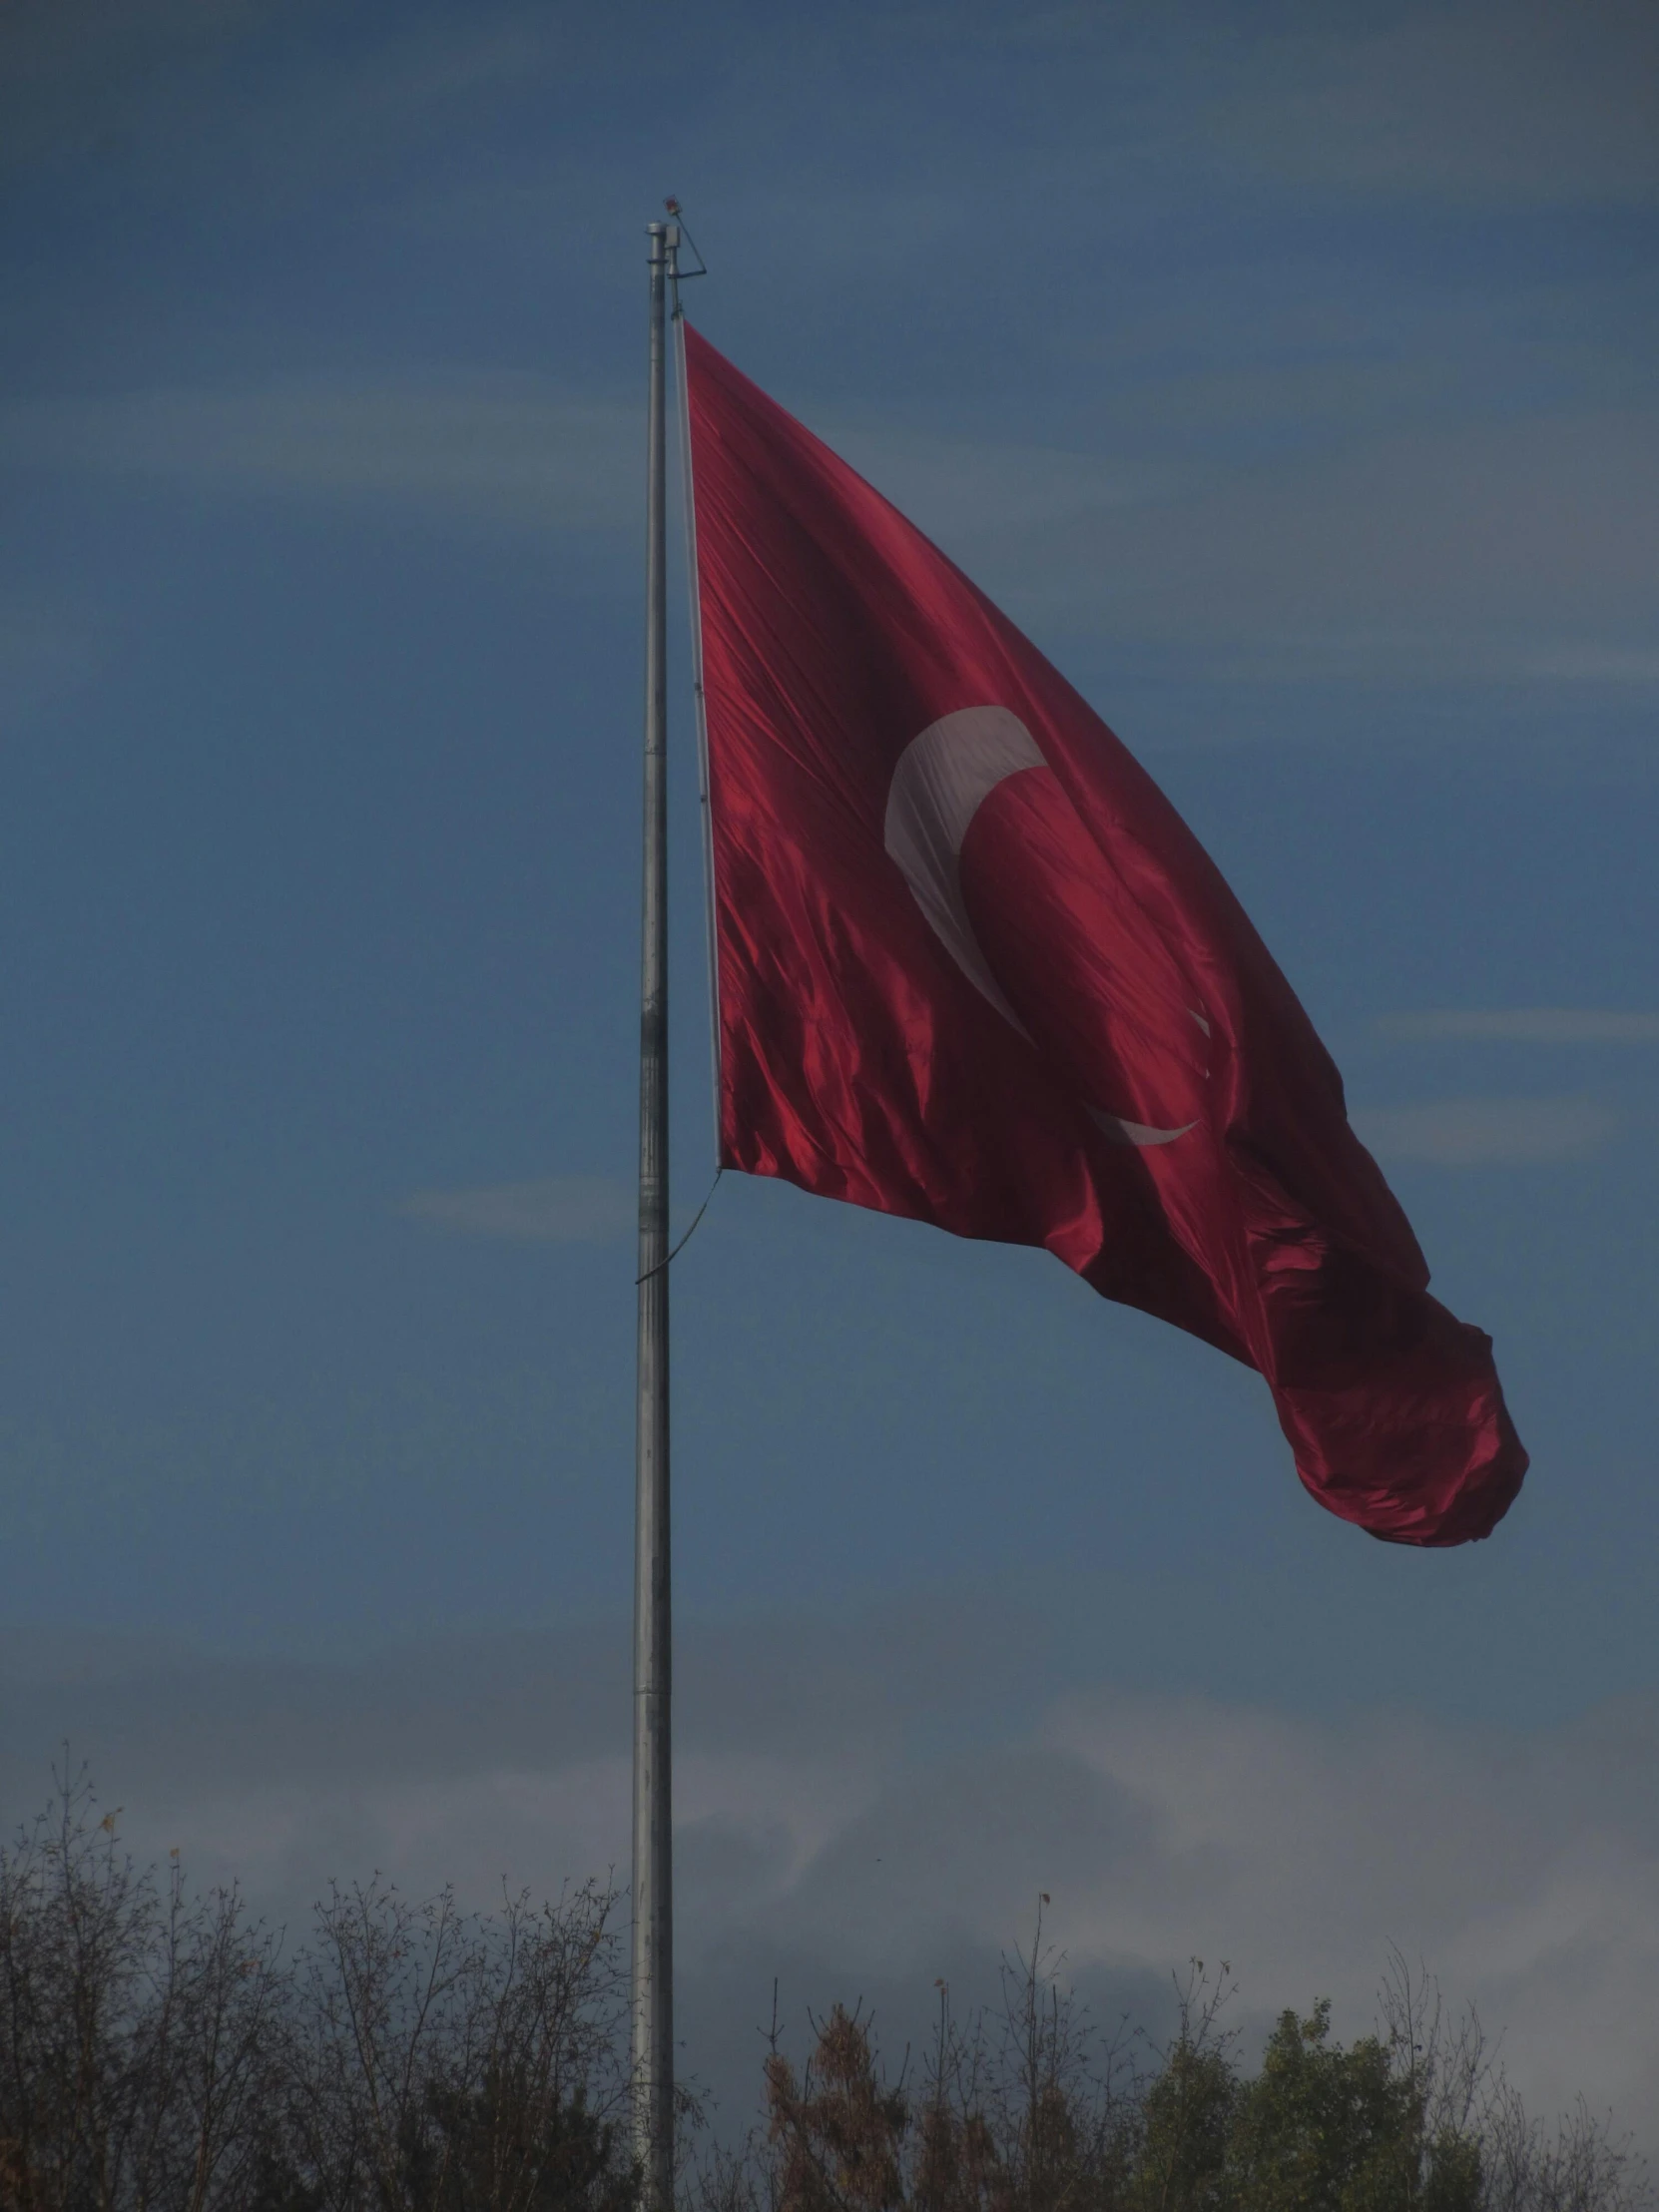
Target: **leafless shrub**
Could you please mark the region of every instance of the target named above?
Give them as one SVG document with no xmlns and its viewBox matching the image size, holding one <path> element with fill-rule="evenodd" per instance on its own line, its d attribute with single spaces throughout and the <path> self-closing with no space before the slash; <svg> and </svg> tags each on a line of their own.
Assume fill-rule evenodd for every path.
<svg viewBox="0 0 1659 2212">
<path fill-rule="evenodd" d="M 1397 1946 L 1391 1946 L 1379 1996 L 1382 2032 L 1396 2075 L 1420 2104 L 1422 2133 L 1429 2140 L 1477 2131 L 1497 2083 L 1496 2060 L 1472 2005 L 1455 2018 L 1447 2016 L 1437 1982 L 1420 1963 L 1415 1967 Z"/>
<path fill-rule="evenodd" d="M 130 2205 L 204 2212 L 245 2202 L 277 2084 L 286 1981 L 272 1935 L 249 1921 L 235 1889 L 190 1898 L 175 1854 L 164 1879 L 136 1870 L 117 1842 L 117 1811 L 98 1818 L 91 1785 L 64 1762 L 54 1804 L 0 1856 L 0 2198 L 11 2212 L 111 2212 Z"/>
<path fill-rule="evenodd" d="M 313 1945 L 299 1963 L 289 2061 L 286 2125 L 290 2170 L 321 2212 L 468 2212 L 475 2206 L 494 2212 L 612 2212 L 629 2201 L 632 2185 L 618 2125 L 625 2088 L 620 2031 L 624 1987 L 611 1922 L 615 1896 L 590 1884 L 537 1912 L 526 1896 L 508 1897 L 493 1917 L 462 1915 L 449 1891 L 417 1904 L 377 1879 L 366 1887 L 332 1891 L 317 1910 Z"/>
<path fill-rule="evenodd" d="M 1528 2116 L 1516 2092 L 1499 2080 L 1482 2114 L 1480 2130 L 1485 2188 L 1481 2212 L 1636 2212 L 1653 2202 L 1645 2161 L 1632 2151 L 1628 2138 L 1615 2135 L 1610 2121 L 1592 2114 L 1582 2097 L 1551 2131 L 1543 2122 Z"/>
<path fill-rule="evenodd" d="M 117 1841 L 117 1814 L 99 1817 L 90 1784 L 66 1769 L 48 1813 L 0 1854 L 0 2212 L 624 2212 L 636 2193 L 621 2131 L 623 1986 L 609 1892 L 591 1884 L 538 1911 L 521 1895 L 490 1917 L 460 1914 L 451 1895 L 413 1904 L 382 1883 L 331 1894 L 318 1908 L 311 1946 L 285 1961 L 274 1935 L 250 1921 L 235 1889 L 192 1897 L 174 1854 L 164 1876 L 136 1869 Z"/>
<path fill-rule="evenodd" d="M 1496 2049 L 1489 2043 L 1472 2005 L 1455 2018 L 1447 2016 L 1435 1978 L 1394 1948 L 1380 1995 L 1382 2021 L 1396 2070 L 1420 2101 L 1423 2144 L 1466 2143 L 1478 2159 L 1478 2212 L 1636 2212 L 1654 2202 L 1645 2161 L 1634 2151 L 1628 2137 L 1615 2134 L 1611 2120 L 1593 2115 L 1582 2098 L 1552 2128 L 1527 2113 L 1518 2092 L 1505 2079 Z"/>
</svg>

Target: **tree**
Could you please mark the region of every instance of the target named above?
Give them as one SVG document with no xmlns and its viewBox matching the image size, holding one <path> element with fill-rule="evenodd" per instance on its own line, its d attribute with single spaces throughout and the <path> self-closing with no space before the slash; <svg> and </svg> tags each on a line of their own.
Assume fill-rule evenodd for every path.
<svg viewBox="0 0 1659 2212">
<path fill-rule="evenodd" d="M 1238 2212 L 1409 2212 L 1432 2204 L 1433 2212 L 1478 2212 L 1480 2175 L 1477 2143 L 1465 2138 L 1431 2147 L 1423 2141 L 1423 2096 L 1411 2072 L 1397 2067 L 1390 2046 L 1375 2034 L 1345 2048 L 1330 2037 L 1330 2003 L 1322 2000 L 1306 2018 L 1286 2010 L 1268 2040 L 1260 2073 L 1240 2089 L 1226 2152 L 1227 2194 Z"/>
<path fill-rule="evenodd" d="M 865 2019 L 837 2003 L 816 2033 L 815 2047 L 799 2078 L 787 2058 L 774 2046 L 764 2066 L 770 2137 L 780 2154 L 774 2198 L 780 2212 L 896 2212 L 907 2201 L 902 2156 L 911 2116 L 900 2086 L 885 2084 Z"/>
</svg>

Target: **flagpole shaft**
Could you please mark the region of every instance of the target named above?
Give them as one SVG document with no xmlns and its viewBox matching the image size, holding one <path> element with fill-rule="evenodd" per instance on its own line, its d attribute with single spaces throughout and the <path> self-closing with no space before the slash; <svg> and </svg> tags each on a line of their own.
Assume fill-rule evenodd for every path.
<svg viewBox="0 0 1659 2212">
<path fill-rule="evenodd" d="M 673 1981 L 671 1828 L 671 1645 L 668 1231 L 669 1225 L 666 712 L 666 513 L 665 300 L 679 236 L 676 225 L 649 225 L 650 320 L 647 501 L 647 572 L 642 938 L 633 1780 L 633 1917 L 631 1970 L 633 2119 L 644 2212 L 671 2212 L 673 2184 Z"/>
</svg>

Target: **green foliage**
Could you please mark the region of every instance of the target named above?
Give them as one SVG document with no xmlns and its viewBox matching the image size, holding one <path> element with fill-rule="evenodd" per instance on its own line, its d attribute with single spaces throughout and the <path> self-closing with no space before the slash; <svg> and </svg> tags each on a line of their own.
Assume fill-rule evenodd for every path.
<svg viewBox="0 0 1659 2212">
<path fill-rule="evenodd" d="M 1549 2141 L 1493 2069 L 1472 2016 L 1447 2030 L 1432 1990 L 1395 1958 L 1382 1993 L 1382 2028 L 1345 2046 L 1333 2036 L 1330 2003 L 1279 2016 L 1252 2071 L 1220 2018 L 1232 1991 L 1227 1968 L 1208 1978 L 1200 1961 L 1177 1991 L 1178 2031 L 1137 2068 L 1091 2038 L 1037 1942 L 1005 1976 L 1002 2018 L 955 2031 L 945 2000 L 923 2094 L 909 2099 L 886 2084 L 868 2021 L 837 2008 L 822 2029 L 801 2080 L 776 2048 L 766 2070 L 770 2131 L 752 2146 L 741 2189 L 728 2162 L 722 2191 L 698 2212 L 1631 2212 L 1651 2202 L 1641 2166 L 1582 2110 Z"/>
<path fill-rule="evenodd" d="M 1468 2140 L 1442 2145 L 1436 2171 L 1423 2142 L 1423 2097 L 1415 2081 L 1395 2068 L 1392 2053 L 1378 2036 L 1367 2036 L 1345 2049 L 1330 2038 L 1330 2002 L 1322 2001 L 1306 2019 L 1286 2010 L 1267 2041 L 1260 2073 L 1241 2088 L 1227 2146 L 1229 2201 L 1240 2212 L 1409 2212 L 1434 2200 L 1437 2212 L 1476 2212 L 1479 2200 L 1478 2144 Z"/>
<path fill-rule="evenodd" d="M 1133 2212 L 1212 2212 L 1230 2204 L 1227 2186 L 1230 2141 L 1239 2103 L 1239 2083 L 1226 2050 L 1203 2046 L 1185 2030 L 1166 2052 L 1162 2066 L 1143 2089 L 1138 2151 L 1126 2200 Z"/>
</svg>

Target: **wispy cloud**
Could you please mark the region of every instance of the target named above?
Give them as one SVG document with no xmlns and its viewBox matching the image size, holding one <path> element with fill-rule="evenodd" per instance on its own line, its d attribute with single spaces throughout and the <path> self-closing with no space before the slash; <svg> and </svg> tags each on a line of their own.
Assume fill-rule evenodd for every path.
<svg viewBox="0 0 1659 2212">
<path fill-rule="evenodd" d="M 1593 1097 L 1577 1095 L 1561 1097 L 1464 1097 L 1417 1105 L 1357 1111 L 1352 1117 L 1358 1134 L 1379 1157 L 1415 1160 L 1449 1168 L 1580 1159 L 1598 1152 L 1620 1128 L 1619 1114 Z"/>
<path fill-rule="evenodd" d="M 177 176 L 210 161 L 217 177 L 251 172 L 274 195 L 301 193 L 323 176 L 361 175 L 463 111 L 542 83 L 575 46 L 581 31 L 529 8 L 483 4 L 461 16 L 392 17 L 380 31 L 327 46 L 318 9 L 310 41 L 294 40 L 288 9 L 267 0 L 67 0 L 67 5 L 8 8 L 0 21 L 0 167 L 68 153 L 81 163 L 103 143 L 129 162 L 137 138 L 148 169 Z"/>
<path fill-rule="evenodd" d="M 1659 689 L 1659 652 L 1638 647 L 1618 647 L 1588 643 L 1546 648 L 1536 654 L 1531 671 L 1540 677 L 1570 682 Z"/>
<path fill-rule="evenodd" d="M 1633 410 L 1477 428 L 1421 429 L 1254 467 L 1195 454 L 1184 430 L 1157 419 L 1159 382 L 1146 401 L 1122 394 L 1112 447 L 1091 452 L 877 426 L 818 428 L 1018 614 L 1064 632 L 1205 652 L 1230 680 L 1366 676 L 1388 683 L 1467 678 L 1645 687 L 1659 681 L 1648 635 L 1652 578 L 1659 556 L 1659 415 Z M 15 403 L 0 414 L 0 463 L 167 481 L 201 492 L 411 510 L 519 532 L 593 534 L 636 528 L 640 423 L 633 403 L 571 392 L 535 375 L 445 369 L 380 377 L 312 378 L 260 388 L 170 389 Z M 1307 394 L 1286 401 L 1300 420 Z"/>
<path fill-rule="evenodd" d="M 410 502 L 510 526 L 582 532 L 631 527 L 635 518 L 640 430 L 637 408 L 570 395 L 535 375 L 453 372 L 388 379 L 311 380 L 262 389 L 162 390 L 86 399 L 21 402 L 0 413 L 0 459 L 14 467 L 63 469 L 174 480 L 223 491 L 332 500 Z"/>
<path fill-rule="evenodd" d="M 576 396 L 536 376 L 454 370 L 383 378 L 307 379 L 263 388 L 142 391 L 88 398 L 15 403 L 0 414 L 0 460 L 12 466 L 165 478 L 224 490 L 363 501 L 416 501 L 517 524 L 578 529 L 634 526 L 642 420 L 637 405 Z M 1190 466 L 982 439 L 951 438 L 900 427 L 826 425 L 820 433 L 930 530 L 944 535 L 1004 532 L 1169 497 L 1193 484 Z"/>
<path fill-rule="evenodd" d="M 1659 193 L 1659 25 L 1642 0 L 1600 0 L 1581 9 L 1477 0 L 1454 9 L 1372 9 L 1363 28 L 1339 16 L 1315 29 L 1249 42 L 1218 103 L 1220 135 L 1267 168 L 1368 194 L 1504 206 L 1651 202 Z"/>
<path fill-rule="evenodd" d="M 449 1231 L 474 1236 L 533 1242 L 604 1242 L 627 1235 L 637 1224 L 637 1201 L 620 1181 L 601 1177 L 555 1177 L 510 1184 L 418 1191 L 400 1202 L 399 1213 Z"/>
<path fill-rule="evenodd" d="M 1659 558 L 1659 413 L 1624 412 L 1489 425 L 1459 424 L 1373 438 L 1261 467 L 1215 467 L 1200 488 L 1114 512 L 1098 507 L 971 546 L 989 581 L 1062 623 L 1106 635 L 1198 640 L 1250 656 L 1261 667 L 1329 676 L 1345 665 L 1409 685 L 1426 677 L 1537 679 L 1543 661 L 1556 681 L 1638 681 L 1651 642 L 1652 580 Z"/>
<path fill-rule="evenodd" d="M 1384 1036 L 1402 1041 L 1461 1040 L 1475 1042 L 1510 1042 L 1564 1046 L 1659 1043 L 1659 1012 L 1537 1007 L 1502 1009 L 1435 1009 L 1382 1016 L 1377 1026 Z"/>
<path fill-rule="evenodd" d="M 1199 480 L 1191 463 L 932 435 L 907 428 L 820 424 L 818 434 L 930 533 L 945 535 L 1024 528 L 1095 510 L 1133 508 L 1187 491 Z"/>
</svg>

